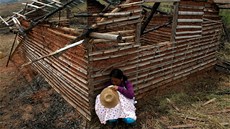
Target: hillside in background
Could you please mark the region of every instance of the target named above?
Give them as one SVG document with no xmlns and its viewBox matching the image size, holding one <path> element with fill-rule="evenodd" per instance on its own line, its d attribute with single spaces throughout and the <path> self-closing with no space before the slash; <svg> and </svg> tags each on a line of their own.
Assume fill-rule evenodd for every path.
<svg viewBox="0 0 230 129">
<path fill-rule="evenodd" d="M 26 2 L 31 2 L 31 0 L 0 0 L 0 16 L 3 16 L 1 17 L 6 18 L 8 16 L 13 15 L 13 12 L 17 12 L 26 6 L 21 4 L 21 3 Z"/>
<path fill-rule="evenodd" d="M 18 0 L 1 0 L 0 3 L 7 3 L 18 2 Z"/>
<path fill-rule="evenodd" d="M 26 1 L 24 0 L 1 0 L 0 3 L 0 4 L 11 3 L 19 2 Z"/>
</svg>

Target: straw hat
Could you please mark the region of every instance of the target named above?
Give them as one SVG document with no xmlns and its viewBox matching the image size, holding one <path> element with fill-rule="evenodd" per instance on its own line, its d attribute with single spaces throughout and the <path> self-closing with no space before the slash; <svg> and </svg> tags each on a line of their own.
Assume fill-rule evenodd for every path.
<svg viewBox="0 0 230 129">
<path fill-rule="evenodd" d="M 111 108 L 115 107 L 118 103 L 119 101 L 119 97 L 118 92 L 114 90 L 110 87 L 108 87 L 104 89 L 103 90 L 100 95 L 100 100 L 101 104 L 107 108 Z"/>
</svg>

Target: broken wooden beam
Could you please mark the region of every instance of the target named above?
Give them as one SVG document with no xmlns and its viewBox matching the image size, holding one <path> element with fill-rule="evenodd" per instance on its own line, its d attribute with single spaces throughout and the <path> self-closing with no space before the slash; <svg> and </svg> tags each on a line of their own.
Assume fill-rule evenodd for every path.
<svg viewBox="0 0 230 129">
<path fill-rule="evenodd" d="M 112 24 L 112 23 L 116 23 L 125 21 L 129 21 L 129 22 L 133 20 L 137 19 L 141 17 L 140 15 L 135 15 L 137 16 L 132 16 L 128 17 L 118 18 L 106 21 L 103 22 L 99 22 L 93 25 L 92 24 L 92 29 L 94 29 L 98 27 L 98 26 Z"/>
<path fill-rule="evenodd" d="M 167 22 L 161 25 L 154 27 L 143 32 L 142 34 L 147 34 L 145 33 L 151 32 L 155 30 L 157 30 L 163 27 L 165 27 L 171 24 L 172 22 L 173 21 L 168 21 L 170 22 Z"/>
<path fill-rule="evenodd" d="M 52 56 L 61 52 L 69 49 L 78 45 L 82 44 L 84 40 L 81 40 L 77 42 L 66 46 L 55 51 L 50 53 L 50 54 L 42 56 L 36 59 L 30 61 L 22 65 L 21 67 L 24 67 L 31 64 L 36 62 L 42 59 Z"/>
<path fill-rule="evenodd" d="M 113 40 L 117 41 L 121 41 L 122 40 L 122 36 L 120 34 L 116 35 L 107 33 L 103 33 L 93 32 L 89 34 L 90 37 L 100 39 L 112 40 L 115 41 Z"/>
<path fill-rule="evenodd" d="M 25 3 L 21 3 L 24 5 L 32 7 L 38 9 L 42 8 L 41 7 L 31 4 Z"/>
<path fill-rule="evenodd" d="M 159 7 L 160 3 L 161 2 L 155 2 L 157 3 L 153 3 L 155 4 L 153 5 L 150 13 L 146 20 L 144 22 L 141 28 L 141 34 L 143 34 L 147 26 L 151 20 L 153 16 L 156 12 L 158 7 Z"/>
<path fill-rule="evenodd" d="M 25 33 L 27 33 L 31 30 L 36 26 L 51 16 L 57 12 L 63 10 L 64 9 L 69 5 L 75 1 L 76 0 L 72 0 L 70 1 L 69 1 L 62 6 L 49 13 L 45 16 L 43 17 L 38 17 L 40 18 L 36 19 L 36 23 L 35 21 L 34 23 L 29 26 L 31 27 L 28 27 L 25 31 Z M 53 0 L 52 1 L 56 2 L 56 0 L 55 1 Z"/>
<path fill-rule="evenodd" d="M 102 17 L 117 16 L 130 16 L 135 13 L 139 13 L 143 10 L 142 9 L 138 9 L 136 10 L 123 12 L 119 12 L 107 13 L 96 13 L 92 14 L 86 13 L 79 14 L 75 14 L 74 17 Z"/>
<path fill-rule="evenodd" d="M 121 8 L 117 7 L 110 12 L 113 13 L 120 11 Z M 122 4 L 126 4 L 131 2 L 131 0 L 127 0 Z M 103 18 L 99 21 L 104 21 L 106 19 L 104 18 Z M 92 25 L 93 28 L 97 26 L 98 25 L 93 24 L 95 25 Z"/>
<path fill-rule="evenodd" d="M 92 32 L 88 34 L 90 35 L 89 36 L 93 38 L 108 40 L 116 41 L 120 41 L 122 40 L 122 36 L 119 34 L 104 33 Z M 74 39 L 77 37 L 72 35 L 66 34 L 65 34 L 61 32 L 51 29 L 48 28 L 48 31 L 50 31 L 57 35 L 59 35 L 69 39 Z"/>
<path fill-rule="evenodd" d="M 52 4 L 47 4 L 39 1 L 37 0 L 31 0 L 34 2 L 45 6 L 53 8 L 57 8 L 57 7 L 50 5 Z"/>
<path fill-rule="evenodd" d="M 8 27 L 9 27 L 10 30 L 12 30 L 12 28 L 7 21 L 5 21 L 0 15 L 0 18 L 4 24 Z"/>
<path fill-rule="evenodd" d="M 118 7 L 123 8 L 130 7 L 134 6 L 141 5 L 146 1 L 143 0 L 141 1 L 130 3 L 126 3 L 118 5 Z"/>
<path fill-rule="evenodd" d="M 23 15 L 17 12 L 12 12 L 15 14 L 20 17 L 21 17 L 26 20 L 27 20 L 26 16 Z"/>
</svg>

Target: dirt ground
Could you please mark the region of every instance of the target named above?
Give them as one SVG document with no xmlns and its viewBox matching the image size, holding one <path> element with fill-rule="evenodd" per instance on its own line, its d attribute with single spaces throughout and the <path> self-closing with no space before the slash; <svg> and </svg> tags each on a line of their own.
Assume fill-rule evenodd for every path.
<svg viewBox="0 0 230 129">
<path fill-rule="evenodd" d="M 117 125 L 114 129 L 124 129 L 128 128 L 139 129 L 151 129 L 182 128 L 211 129 L 226 129 L 230 128 L 230 75 L 217 72 L 214 70 L 209 70 L 211 71 L 205 72 L 201 75 L 191 78 L 185 82 L 179 84 L 175 87 L 169 88 L 162 92 L 154 92 L 148 95 L 149 97 L 144 98 L 143 101 L 138 101 L 137 106 L 137 121 L 135 126 L 127 126 L 123 124 Z M 1 34 L 0 37 L 1 44 L 0 45 L 0 49 L 5 55 L 0 61 L 0 128 L 3 129 L 84 129 L 86 124 L 84 120 L 71 105 L 66 102 L 60 95 L 55 92 L 47 82 L 39 75 L 35 76 L 31 82 L 28 82 L 25 75 L 21 73 L 16 64 L 20 63 L 20 58 L 14 57 L 12 61 L 8 62 L 10 66 L 6 67 L 7 58 L 15 35 L 9 34 L 5 35 Z M 101 125 L 96 117 L 89 123 L 87 128 L 94 129 L 110 129 L 110 126 L 106 125 L 105 126 Z"/>
<path fill-rule="evenodd" d="M 13 42 L 14 35 L 0 35 L 0 40 L 1 42 L 0 47 L 0 51 L 4 53 L 4 57 L 0 61 L 0 123 L 0 128 L 3 129 L 50 129 L 59 129 L 63 128 L 70 129 L 75 128 L 73 129 L 81 128 L 82 120 L 81 116 L 79 116 L 75 109 L 71 106 L 58 94 L 54 91 L 42 77 L 38 75 L 34 77 L 32 81 L 28 82 L 26 78 L 20 71 L 15 63 L 18 63 L 20 58 L 17 58 L 17 53 L 11 62 L 10 60 L 8 67 L 6 67 L 6 63 L 8 59 L 8 54 L 10 50 L 11 46 Z"/>
</svg>

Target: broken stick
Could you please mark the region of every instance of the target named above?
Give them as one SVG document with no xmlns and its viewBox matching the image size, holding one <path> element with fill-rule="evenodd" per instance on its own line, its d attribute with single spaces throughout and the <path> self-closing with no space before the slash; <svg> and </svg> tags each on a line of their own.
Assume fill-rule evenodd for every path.
<svg viewBox="0 0 230 129">
<path fill-rule="evenodd" d="M 216 114 L 225 113 L 229 113 L 230 111 L 230 109 L 223 109 L 222 111 L 218 111 L 207 113 L 210 114 Z"/>
<path fill-rule="evenodd" d="M 179 112 L 180 112 L 179 108 L 176 106 L 175 105 L 169 98 L 166 98 L 166 99 L 173 108 Z"/>
<path fill-rule="evenodd" d="M 196 125 L 190 124 L 183 124 L 185 125 L 180 125 L 168 126 L 167 128 L 171 129 L 182 128 L 192 128 L 196 127 Z"/>
<path fill-rule="evenodd" d="M 204 106 L 215 101 L 217 99 L 215 98 L 212 99 L 204 103 L 202 106 Z"/>
</svg>

